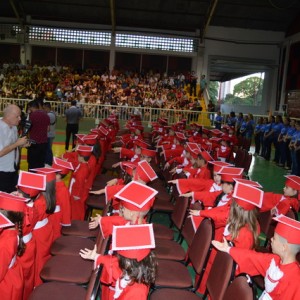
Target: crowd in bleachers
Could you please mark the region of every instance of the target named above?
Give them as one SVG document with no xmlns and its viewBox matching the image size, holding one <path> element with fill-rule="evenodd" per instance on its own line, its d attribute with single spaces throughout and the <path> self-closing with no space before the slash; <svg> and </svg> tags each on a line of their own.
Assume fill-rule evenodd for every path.
<svg viewBox="0 0 300 300">
<path fill-rule="evenodd" d="M 0 286 L 2 299 L 48 299 L 49 295 L 54 299 L 55 293 L 82 298 L 101 284 L 101 299 L 147 299 L 150 289 L 159 289 L 151 295 L 151 299 L 175 295 L 181 299 L 189 299 L 191 292 L 177 289 L 191 289 L 202 294 L 217 295 L 221 299 L 229 282 L 240 273 L 259 274 L 267 278 L 261 288 L 267 297 L 274 299 L 294 299 L 300 292 L 298 283 L 300 275 L 296 257 L 300 249 L 300 225 L 296 220 L 299 206 L 300 177 L 292 175 L 287 178 L 283 194 L 264 192 L 260 184 L 250 180 L 247 176 L 252 157 L 247 151 L 249 135 L 243 135 L 248 125 L 233 124 L 234 116 L 228 125 L 210 130 L 196 123 L 188 125 L 185 119 L 171 125 L 165 118 L 152 123 L 152 132 L 144 132 L 141 117 L 136 115 L 131 116 L 124 128 L 120 128 L 117 115 L 110 115 L 88 134 L 78 134 L 76 148 L 53 161 L 52 166 L 20 173 L 17 190 L 14 195 L 0 193 L 0 208 L 8 227 L 15 225 L 18 230 L 3 230 L 0 234 L 0 247 L 9 247 L 1 267 L 5 271 Z M 273 255 L 268 242 L 262 250 L 270 254 L 259 254 L 252 250 L 259 250 L 259 234 L 265 232 L 267 241 L 274 234 L 272 219 L 275 215 L 279 224 L 275 229 L 275 243 L 272 239 Z M 238 267 L 231 264 L 232 272 L 220 272 L 222 262 L 226 260 L 216 249 L 227 252 L 237 261 Z M 170 217 L 175 227 L 171 229 L 154 221 L 157 213 L 166 214 Z M 190 262 L 196 273 L 194 283 L 183 261 Z M 175 240 L 180 241 L 185 240 L 189 247 L 187 254 Z M 95 266 L 102 266 L 98 276 L 92 271 Z M 63 179 L 71 172 L 67 188 Z M 223 274 L 214 285 L 216 273 Z M 75 285 L 89 285 L 88 291 Z M 199 261 L 198 253 L 208 257 Z M 102 210 L 102 214 L 92 212 L 96 209 Z M 216 248 L 210 248 L 212 238 Z M 153 225 L 146 224 L 154 220 Z M 270 130 L 276 131 L 273 125 Z M 235 134 L 236 127 L 239 133 Z"/>
<path fill-rule="evenodd" d="M 0 73 L 0 93 L 2 97 L 29 99 L 33 99 L 42 97 L 48 100 L 56 100 L 69 102 L 76 99 L 79 103 L 104 104 L 116 105 L 137 106 L 159 108 L 168 108 L 194 110 L 200 110 L 200 101 L 193 101 L 197 99 L 196 90 L 197 76 L 190 72 L 185 75 L 182 73 L 169 75 L 152 72 L 145 73 L 123 72 L 117 70 L 104 72 L 89 70 L 79 72 L 69 67 L 62 67 L 46 66 L 42 67 L 29 65 L 25 66 L 4 64 Z M 190 98 L 189 93 L 195 96 Z M 184 89 L 189 85 L 189 89 Z"/>
</svg>

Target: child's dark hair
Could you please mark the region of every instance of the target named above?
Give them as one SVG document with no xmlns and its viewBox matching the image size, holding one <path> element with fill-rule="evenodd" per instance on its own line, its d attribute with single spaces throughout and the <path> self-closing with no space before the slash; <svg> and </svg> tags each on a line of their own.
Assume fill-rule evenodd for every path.
<svg viewBox="0 0 300 300">
<path fill-rule="evenodd" d="M 54 213 L 56 205 L 56 181 L 54 180 L 52 180 L 46 183 L 46 190 L 43 194 L 46 200 L 46 213 L 49 214 Z"/>
<path fill-rule="evenodd" d="M 5 210 L 0 209 L 0 212 L 5 216 L 13 223 L 15 224 L 18 231 L 18 235 L 19 239 L 18 243 L 17 254 L 18 256 L 22 256 L 25 251 L 26 246 L 24 242 L 23 241 L 23 222 L 24 214 L 21 212 L 17 212 L 13 211 Z"/>
<path fill-rule="evenodd" d="M 117 253 L 116 255 L 118 258 L 120 268 L 123 272 L 123 276 L 128 275 L 131 280 L 131 284 L 135 283 L 142 283 L 146 285 L 150 285 L 154 283 L 156 277 L 157 263 L 155 255 L 152 251 L 142 260 L 138 261 L 134 259 L 127 258 Z"/>
</svg>

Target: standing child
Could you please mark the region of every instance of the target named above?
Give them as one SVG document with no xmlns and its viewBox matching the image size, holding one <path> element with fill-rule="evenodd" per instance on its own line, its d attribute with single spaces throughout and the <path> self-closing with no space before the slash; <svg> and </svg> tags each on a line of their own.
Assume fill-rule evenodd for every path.
<svg viewBox="0 0 300 300">
<path fill-rule="evenodd" d="M 115 251 L 113 255 L 98 255 L 96 252 L 96 247 L 92 250 L 84 249 L 80 250 L 80 256 L 85 259 L 95 260 L 95 266 L 103 265 L 103 269 L 101 275 L 102 291 L 101 300 L 114 300 L 112 299 L 124 300 L 136 299 L 143 300 L 147 299 L 150 287 L 155 282 L 155 277 L 157 264 L 153 253 L 151 249 L 155 248 L 155 242 L 152 224 L 144 224 L 146 225 L 124 226 L 116 226 L 113 228 L 112 241 L 112 251 Z"/>
<path fill-rule="evenodd" d="M 53 239 L 55 240 L 61 236 L 61 230 L 62 226 L 71 226 L 71 213 L 70 194 L 68 189 L 63 180 L 68 173 L 73 170 L 72 163 L 63 160 L 56 157 L 53 157 L 53 163 L 52 168 L 57 170 L 56 175 L 56 209 L 53 215 L 49 216 L 51 223 L 53 227 Z"/>
<path fill-rule="evenodd" d="M 89 146 L 83 146 L 79 145 L 77 148 L 78 158 L 79 163 L 72 175 L 70 182 L 69 190 L 70 194 L 71 202 L 71 212 L 72 220 L 84 220 L 85 212 L 85 197 L 86 193 L 85 186 L 87 182 L 88 176 L 90 172 L 88 164 L 88 161 L 92 153 L 93 147 Z"/>
</svg>

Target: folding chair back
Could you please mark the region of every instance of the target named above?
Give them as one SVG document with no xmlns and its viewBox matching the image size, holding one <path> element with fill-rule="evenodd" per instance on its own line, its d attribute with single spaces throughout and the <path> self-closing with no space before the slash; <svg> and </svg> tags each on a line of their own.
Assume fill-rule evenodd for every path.
<svg viewBox="0 0 300 300">
<path fill-rule="evenodd" d="M 217 253 L 207 280 L 207 291 L 211 299 L 218 300 L 222 300 L 229 283 L 233 280 L 235 271 L 235 267 L 236 265 L 231 257 L 228 253 L 218 251 Z"/>
<path fill-rule="evenodd" d="M 212 248 L 211 242 L 214 238 L 214 225 L 211 219 L 205 218 L 201 223 L 194 237 L 191 245 L 189 251 L 189 260 L 193 266 L 195 272 L 199 275 L 199 279 L 194 285 L 197 290 L 200 283 L 206 267 Z"/>
<path fill-rule="evenodd" d="M 223 300 L 241 299 L 246 300 L 255 300 L 256 298 L 256 293 L 250 278 L 249 275 L 245 274 L 240 274 L 240 275 L 236 277 L 233 281 L 228 287 L 224 295 Z"/>
</svg>

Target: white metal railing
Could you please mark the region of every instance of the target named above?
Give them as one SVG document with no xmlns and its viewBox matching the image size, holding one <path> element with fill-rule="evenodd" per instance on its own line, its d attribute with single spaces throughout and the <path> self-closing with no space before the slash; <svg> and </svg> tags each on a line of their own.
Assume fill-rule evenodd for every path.
<svg viewBox="0 0 300 300">
<path fill-rule="evenodd" d="M 204 124 L 207 117 L 207 112 L 203 112 L 188 110 L 169 109 L 146 107 L 123 106 L 113 105 L 107 105 L 88 103 L 78 103 L 78 106 L 82 111 L 84 118 L 92 118 L 96 120 L 100 120 L 109 117 L 113 112 L 119 116 L 119 120 L 124 121 L 128 120 L 131 115 L 140 115 L 144 124 L 154 122 L 161 118 L 167 118 L 170 124 L 175 123 L 186 118 L 188 123 L 193 122 L 198 122 Z M 9 104 L 15 104 L 23 107 L 24 111 L 26 110 L 27 103 L 32 100 L 25 99 L 7 98 L 0 98 L 0 113 Z M 51 103 L 52 110 L 59 116 L 64 116 L 66 109 L 70 107 L 70 102 L 54 101 L 46 101 Z"/>
</svg>

